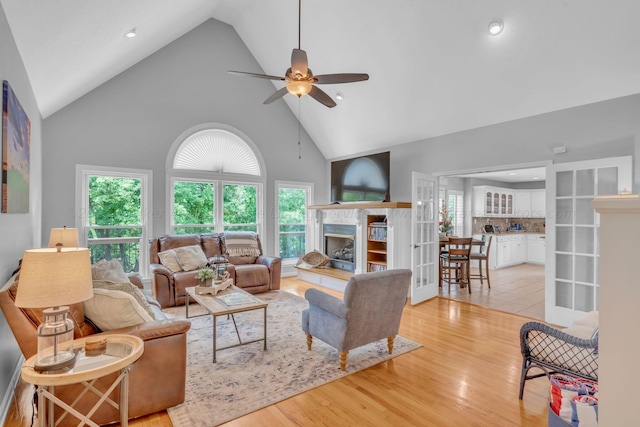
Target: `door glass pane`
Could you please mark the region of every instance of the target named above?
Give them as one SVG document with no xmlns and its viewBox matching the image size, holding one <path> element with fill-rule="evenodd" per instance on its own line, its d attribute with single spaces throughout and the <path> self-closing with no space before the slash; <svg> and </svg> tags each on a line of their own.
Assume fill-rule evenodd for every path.
<svg viewBox="0 0 640 427">
<path fill-rule="evenodd" d="M 572 227 L 556 227 L 556 250 L 559 252 L 573 252 L 573 231 Z"/>
<path fill-rule="evenodd" d="M 576 227 L 575 231 L 576 237 L 576 247 L 579 248 L 579 252 L 587 254 L 594 254 L 595 246 L 594 229 L 590 227 Z"/>
<path fill-rule="evenodd" d="M 556 305 L 560 307 L 568 308 L 572 308 L 573 295 L 571 283 L 556 281 Z"/>
<path fill-rule="evenodd" d="M 594 288 L 591 286 L 576 284 L 575 289 L 575 309 L 586 312 L 594 310 L 595 301 L 594 300 Z"/>
<path fill-rule="evenodd" d="M 575 255 L 575 281 L 580 282 L 590 283 L 594 283 L 594 258 L 590 256 Z"/>
<path fill-rule="evenodd" d="M 588 169 L 584 170 L 580 170 L 576 171 L 576 196 L 593 196 L 595 193 L 594 178 L 595 180 L 595 173 L 593 169 Z"/>
<path fill-rule="evenodd" d="M 279 256 L 284 259 L 297 257 L 299 253 L 306 253 L 306 244 L 305 240 L 306 232 L 306 210 L 307 190 L 303 188 L 278 187 L 278 198 L 279 248 Z"/>
<path fill-rule="evenodd" d="M 559 199 L 556 203 L 556 211 L 557 215 L 556 222 L 558 224 L 573 224 L 573 199 Z"/>
<path fill-rule="evenodd" d="M 142 232 L 142 183 L 141 179 L 103 176 L 89 176 L 88 183 L 88 202 L 89 210 L 88 214 L 87 241 L 90 252 L 91 263 L 95 263 L 103 259 L 109 260 L 114 259 L 118 260 L 126 272 L 139 272 L 139 263 Z"/>
<path fill-rule="evenodd" d="M 598 169 L 598 184 L 597 195 L 610 195 L 618 193 L 618 167 L 611 167 L 609 168 L 602 168 Z M 630 191 L 632 189 L 627 189 Z"/>
<path fill-rule="evenodd" d="M 573 280 L 573 270 L 572 255 L 556 254 L 556 278 L 561 279 L 569 280 Z"/>
<path fill-rule="evenodd" d="M 566 171 L 564 172 L 558 172 L 557 175 L 556 192 L 556 196 L 559 197 L 573 196 L 573 171 Z"/>
<path fill-rule="evenodd" d="M 576 210 L 575 214 L 576 218 L 575 224 L 588 225 L 594 224 L 595 220 L 595 211 L 591 205 L 592 199 L 576 199 Z"/>
</svg>

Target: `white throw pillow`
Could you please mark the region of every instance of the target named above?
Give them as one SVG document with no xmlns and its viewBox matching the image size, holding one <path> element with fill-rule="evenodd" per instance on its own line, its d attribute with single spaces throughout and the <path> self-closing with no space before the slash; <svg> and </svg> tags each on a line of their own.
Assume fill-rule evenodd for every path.
<svg viewBox="0 0 640 427">
<path fill-rule="evenodd" d="M 133 296 L 121 291 L 93 288 L 94 296 L 90 299 L 84 302 L 85 316 L 91 320 L 95 325 L 103 331 L 107 331 L 136 325 L 152 321 L 151 317 L 140 305 Z"/>
<path fill-rule="evenodd" d="M 158 256 L 162 265 L 166 267 L 173 273 L 178 272 L 183 270 L 180 264 L 177 259 L 175 250 L 166 250 L 168 251 L 158 252 Z"/>
<path fill-rule="evenodd" d="M 202 249 L 199 245 L 194 245 L 192 246 L 188 246 L 177 248 L 175 249 L 176 257 L 183 271 L 190 271 L 205 267 L 207 263 L 207 259 Z"/>
</svg>

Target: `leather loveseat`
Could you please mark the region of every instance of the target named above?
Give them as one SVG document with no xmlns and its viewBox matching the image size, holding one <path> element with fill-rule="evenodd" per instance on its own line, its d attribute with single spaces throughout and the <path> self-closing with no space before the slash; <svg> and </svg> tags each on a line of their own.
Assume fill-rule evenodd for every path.
<svg viewBox="0 0 640 427">
<path fill-rule="evenodd" d="M 248 256 L 233 256 L 228 253 L 226 239 L 230 233 L 206 233 L 208 234 L 166 235 L 151 239 L 149 249 L 154 297 L 158 300 L 162 308 L 185 304 L 185 288 L 200 285 L 197 275 L 199 270 L 173 272 L 161 263 L 159 253 L 177 248 L 196 245 L 201 247 L 207 260 L 211 263 L 216 262 L 216 256 L 224 256 L 228 262 L 227 269 L 235 285 L 250 293 L 258 293 L 280 289 L 281 258 L 264 256 L 259 236 L 255 233 L 246 233 L 256 239 L 259 255 L 254 257 Z"/>
<path fill-rule="evenodd" d="M 130 334 L 141 338 L 144 343 L 144 353 L 130 368 L 129 383 L 129 419 L 154 413 L 183 403 L 185 398 L 187 332 L 191 324 L 188 320 L 168 319 L 161 311 L 159 305 L 151 297 L 147 298 L 157 320 L 133 326 L 102 332 L 90 321 L 85 316 L 83 303 L 72 304 L 68 316 L 74 321 L 74 337 L 79 338 L 90 336 L 101 337 L 111 334 Z M 0 307 L 11 329 L 25 359 L 37 353 L 37 327 L 43 321 L 42 310 L 18 308 L 14 303 L 19 285 L 19 280 L 0 291 Z M 100 425 L 119 422 L 119 411 L 108 404 L 103 404 L 91 418 Z M 70 404 L 85 388 L 80 384 L 56 387 L 55 395 Z M 73 407 L 86 414 L 99 398 L 92 393 L 88 393 Z M 97 389 L 105 390 L 112 384 L 118 373 L 99 378 L 95 385 Z M 78 421 L 75 417 L 67 415 L 59 426 L 77 425 Z M 135 279 L 130 281 L 141 288 L 141 281 Z M 60 414 L 56 405 L 56 417 Z"/>
</svg>

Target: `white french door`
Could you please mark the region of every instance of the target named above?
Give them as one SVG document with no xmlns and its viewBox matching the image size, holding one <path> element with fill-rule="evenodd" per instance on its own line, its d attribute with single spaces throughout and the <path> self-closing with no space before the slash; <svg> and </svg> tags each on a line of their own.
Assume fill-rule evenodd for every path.
<svg viewBox="0 0 640 427">
<path fill-rule="evenodd" d="M 417 172 L 412 172 L 412 270 L 411 303 L 416 304 L 438 295 L 438 259 L 439 247 L 437 227 L 438 223 L 438 178 Z"/>
<path fill-rule="evenodd" d="M 632 189 L 632 156 L 620 157 L 551 165 L 547 166 L 546 193 L 546 235 L 545 304 L 545 320 L 552 324 L 566 326 L 586 312 L 598 309 L 599 287 L 599 216 L 592 207 L 591 203 L 595 196 L 615 194 Z"/>
</svg>

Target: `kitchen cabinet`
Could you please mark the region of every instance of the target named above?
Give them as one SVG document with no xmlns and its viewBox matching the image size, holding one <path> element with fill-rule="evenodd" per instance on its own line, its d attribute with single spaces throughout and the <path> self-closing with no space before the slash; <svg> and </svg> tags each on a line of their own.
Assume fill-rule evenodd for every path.
<svg viewBox="0 0 640 427">
<path fill-rule="evenodd" d="M 544 218 L 546 213 L 545 209 L 546 195 L 546 189 L 536 189 L 532 190 L 515 190 L 515 202 L 514 217 L 530 218 L 528 217 L 537 218 Z"/>
<path fill-rule="evenodd" d="M 513 216 L 514 212 L 515 195 L 515 191 L 513 190 L 487 186 L 477 186 L 473 188 L 473 206 L 474 216 L 503 217 L 508 217 Z"/>
<path fill-rule="evenodd" d="M 521 264 L 526 262 L 527 256 L 527 246 L 526 235 L 522 234 L 511 236 L 511 264 Z"/>
<path fill-rule="evenodd" d="M 544 264 L 545 262 L 545 253 L 546 249 L 545 236 L 544 234 L 527 234 L 527 263 Z"/>
<path fill-rule="evenodd" d="M 542 218 L 546 217 L 546 193 L 545 189 L 537 189 L 535 190 L 531 190 L 531 217 Z"/>
</svg>

